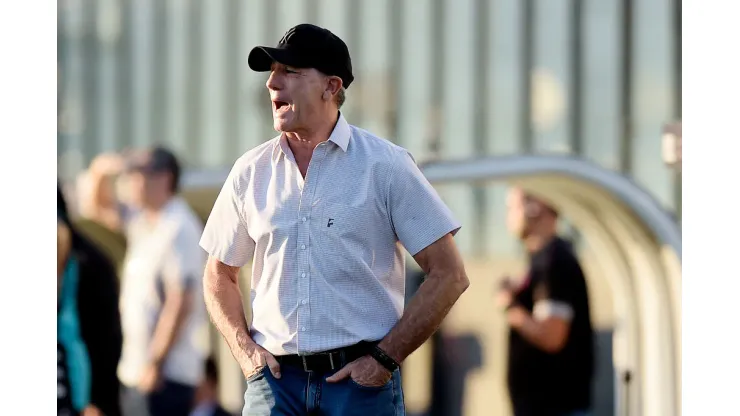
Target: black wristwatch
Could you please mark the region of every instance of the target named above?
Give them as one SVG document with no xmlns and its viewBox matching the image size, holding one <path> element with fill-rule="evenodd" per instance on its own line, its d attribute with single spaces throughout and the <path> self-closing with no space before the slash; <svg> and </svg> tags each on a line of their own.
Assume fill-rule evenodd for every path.
<svg viewBox="0 0 740 416">
<path fill-rule="evenodd" d="M 400 367 L 399 363 L 396 362 L 393 358 L 388 355 L 379 347 L 376 345 L 371 348 L 370 355 L 384 367 L 392 373 Z"/>
</svg>

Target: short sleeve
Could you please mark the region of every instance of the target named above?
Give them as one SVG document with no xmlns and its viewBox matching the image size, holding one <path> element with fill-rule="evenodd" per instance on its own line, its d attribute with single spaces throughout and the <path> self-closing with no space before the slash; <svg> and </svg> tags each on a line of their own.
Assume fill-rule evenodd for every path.
<svg viewBox="0 0 740 416">
<path fill-rule="evenodd" d="M 247 227 L 242 214 L 242 196 L 238 178 L 240 174 L 238 163 L 232 170 L 224 184 L 217 198 L 207 221 L 199 244 L 209 255 L 230 266 L 237 267 L 242 267 L 252 260 L 255 248 L 255 244 L 249 235 Z"/>
<path fill-rule="evenodd" d="M 200 281 L 203 274 L 205 263 L 205 254 L 198 244 L 198 237 L 197 232 L 181 228 L 176 234 L 171 246 L 166 255 L 162 272 L 163 279 L 167 285 L 173 285 L 185 289 L 191 288 Z"/>
<path fill-rule="evenodd" d="M 538 286 L 535 296 L 535 303 L 533 313 L 535 317 L 542 319 L 554 316 L 570 321 L 573 317 L 577 298 L 579 291 L 578 281 L 583 279 L 583 274 L 577 262 L 570 260 L 562 259 L 558 261 L 554 261 L 549 270 L 544 274 L 544 279 Z"/>
<path fill-rule="evenodd" d="M 387 205 L 391 223 L 398 239 L 410 254 L 414 255 L 449 233 L 455 234 L 461 226 L 450 210 L 441 199 L 436 191 L 426 179 L 408 151 L 397 155 L 389 177 Z"/>
</svg>

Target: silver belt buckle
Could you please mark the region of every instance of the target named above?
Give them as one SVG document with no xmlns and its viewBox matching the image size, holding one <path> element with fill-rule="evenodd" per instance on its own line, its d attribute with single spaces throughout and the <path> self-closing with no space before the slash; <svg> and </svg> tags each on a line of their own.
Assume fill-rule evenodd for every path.
<svg viewBox="0 0 740 416">
<path fill-rule="evenodd" d="M 329 359 L 332 372 L 334 369 L 335 371 L 335 366 L 333 358 L 333 353 L 329 353 Z"/>
<path fill-rule="evenodd" d="M 301 356 L 303 367 L 304 371 L 307 372 L 312 372 L 312 370 L 309 370 L 307 364 L 306 356 L 304 355 L 305 356 Z"/>
</svg>

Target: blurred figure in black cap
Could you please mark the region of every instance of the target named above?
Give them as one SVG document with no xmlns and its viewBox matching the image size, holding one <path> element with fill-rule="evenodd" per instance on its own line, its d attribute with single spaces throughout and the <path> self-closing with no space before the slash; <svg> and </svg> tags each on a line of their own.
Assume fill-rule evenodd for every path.
<svg viewBox="0 0 740 416">
<path fill-rule="evenodd" d="M 203 364 L 209 343 L 201 336 L 207 320 L 202 300 L 202 275 L 206 256 L 197 244 L 203 229 L 200 220 L 187 203 L 178 194 L 182 166 L 173 153 L 161 146 L 155 147 L 133 151 L 124 155 L 110 154 L 101 155 L 93 161 L 88 172 L 90 191 L 85 206 L 87 217 L 124 233 L 127 241 L 127 253 L 124 261 L 121 288 L 120 307 L 124 338 L 122 355 L 118 370 L 119 377 L 124 386 L 123 410 L 126 415 L 185 416 L 191 409 L 196 388 L 203 378 Z M 116 197 L 115 180 L 120 175 L 124 176 L 128 200 L 124 203 Z"/>
<path fill-rule="evenodd" d="M 120 385 L 115 371 L 121 354 L 122 339 L 121 326 L 118 306 L 118 288 L 115 270 L 111 261 L 89 241 L 77 231 L 70 221 L 66 203 L 60 188 L 58 186 L 58 286 L 59 290 L 58 323 L 58 344 L 59 373 L 58 382 L 62 384 L 58 391 L 59 414 L 73 414 L 82 409 L 85 416 L 101 415 L 116 416 L 120 414 L 119 401 Z M 81 338 L 82 344 L 76 341 L 77 337 Z"/>
<path fill-rule="evenodd" d="M 131 152 L 127 157 L 125 166 L 128 174 L 128 183 L 130 194 L 136 207 L 146 211 L 159 211 L 178 194 L 181 171 L 181 166 L 174 154 L 165 148 L 157 146 L 150 149 Z"/>
<path fill-rule="evenodd" d="M 126 225 L 136 214 L 143 211 L 156 212 L 168 203 L 178 193 L 181 173 L 181 166 L 175 155 L 164 147 L 156 146 L 148 149 L 128 151 L 123 153 L 107 153 L 96 156 L 86 173 L 88 190 L 85 194 L 81 204 L 81 215 L 115 231 L 125 232 Z M 118 180 L 124 176 L 125 194 L 129 197 L 125 202 L 119 199 L 117 190 Z"/>
<path fill-rule="evenodd" d="M 92 162 L 87 172 L 87 192 L 81 204 L 81 214 L 85 217 L 106 226 L 112 230 L 125 232 L 126 223 L 140 211 L 156 212 L 178 193 L 181 170 L 180 163 L 173 153 L 163 147 L 157 146 L 147 149 L 130 151 L 123 154 L 108 153 L 97 156 Z M 125 202 L 118 199 L 116 186 L 118 178 L 125 174 L 126 195 L 131 198 Z"/>
<path fill-rule="evenodd" d="M 124 385 L 124 413 L 128 415 L 185 416 L 191 409 L 196 388 L 203 378 L 203 364 L 209 344 L 201 335 L 207 323 L 202 297 L 202 273 L 206 257 L 198 245 L 203 226 L 187 202 L 178 195 L 182 167 L 174 154 L 160 146 L 131 152 L 124 156 L 106 155 L 92 162 L 90 175 L 93 180 L 91 211 L 101 214 L 99 221 L 119 226 L 126 235 L 127 251 L 124 261 L 120 303 L 124 340 L 118 375 Z M 118 200 L 110 178 L 123 173 L 130 201 L 126 204 Z"/>
</svg>

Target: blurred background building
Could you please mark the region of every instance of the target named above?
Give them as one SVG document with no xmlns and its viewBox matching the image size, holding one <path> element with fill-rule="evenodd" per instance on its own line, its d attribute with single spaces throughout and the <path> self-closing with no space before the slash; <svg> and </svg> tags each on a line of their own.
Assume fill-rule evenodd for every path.
<svg viewBox="0 0 740 416">
<path fill-rule="evenodd" d="M 645 189 L 679 220 L 681 216 L 681 176 L 663 164 L 662 127 L 681 118 L 681 0 L 129 0 L 58 0 L 59 129 L 58 136 L 59 176 L 71 181 L 98 153 L 157 143 L 171 147 L 191 170 L 227 169 L 245 150 L 274 137 L 265 75 L 250 72 L 245 56 L 254 44 L 275 44 L 287 27 L 308 21 L 329 28 L 349 44 L 356 77 L 343 110 L 349 121 L 411 150 L 418 162 L 528 153 L 564 154 L 582 157 L 604 168 L 624 174 Z M 517 243 L 506 234 L 503 187 L 486 183 L 439 185 L 439 192 L 467 227 L 456 239 L 467 259 L 480 262 L 482 282 L 520 266 Z M 461 414 L 506 414 L 505 406 L 493 403 L 497 412 L 483 412 L 481 406 L 505 399 L 502 380 L 503 334 L 500 321 L 491 330 L 461 323 L 454 332 L 473 335 L 482 345 L 482 364 L 467 376 Z M 610 331 L 614 324 L 610 289 L 594 265 L 589 272 L 596 327 L 603 331 L 598 393 L 597 414 L 613 414 L 616 376 L 608 364 L 611 360 Z M 424 409 L 429 393 L 409 387 L 408 410 Z M 483 301 L 450 318 L 458 324 L 487 306 Z"/>
<path fill-rule="evenodd" d="M 622 171 L 650 190 L 667 208 L 680 214 L 680 179 L 660 164 L 662 125 L 681 116 L 680 1 L 668 0 L 243 0 L 59 0 L 58 49 L 60 78 L 58 147 L 60 174 L 67 179 L 81 170 L 99 152 L 158 142 L 172 147 L 190 168 L 220 168 L 228 166 L 245 150 L 273 137 L 264 75 L 252 73 L 246 66 L 246 53 L 255 44 L 275 44 L 285 29 L 304 20 L 326 26 L 348 42 L 357 76 L 344 110 L 349 120 L 410 149 L 419 161 L 433 157 L 456 158 L 524 152 L 551 152 L 581 155 L 607 168 Z M 470 187 L 455 191 L 451 200 L 465 221 L 487 224 L 460 237 L 465 250 L 510 249 L 509 238 L 497 238 L 502 200 L 500 193 Z"/>
</svg>

